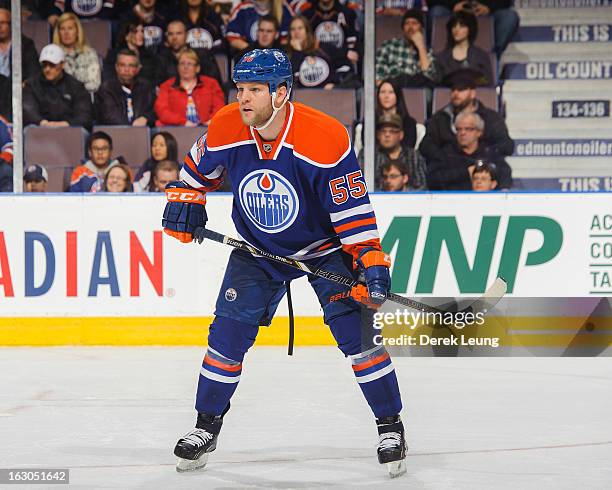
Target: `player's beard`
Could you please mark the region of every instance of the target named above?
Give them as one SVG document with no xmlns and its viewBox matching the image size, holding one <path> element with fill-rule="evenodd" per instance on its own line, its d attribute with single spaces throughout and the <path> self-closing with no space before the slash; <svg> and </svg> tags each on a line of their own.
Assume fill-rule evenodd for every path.
<svg viewBox="0 0 612 490">
<path fill-rule="evenodd" d="M 271 105 L 263 109 L 253 109 L 252 111 L 245 113 L 241 110 L 240 112 L 242 120 L 245 125 L 256 127 L 260 126 L 266 123 L 272 114 L 272 109 Z"/>
</svg>

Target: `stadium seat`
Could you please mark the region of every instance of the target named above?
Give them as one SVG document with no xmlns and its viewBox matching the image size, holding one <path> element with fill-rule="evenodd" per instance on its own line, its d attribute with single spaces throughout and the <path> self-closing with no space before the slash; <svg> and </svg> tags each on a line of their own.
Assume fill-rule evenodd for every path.
<svg viewBox="0 0 612 490">
<path fill-rule="evenodd" d="M 401 25 L 401 18 L 394 16 L 387 16 L 377 15 L 375 27 L 376 49 L 380 47 L 385 40 L 403 36 Z"/>
<path fill-rule="evenodd" d="M 496 111 L 499 111 L 499 103 L 497 93 L 495 87 L 479 87 L 477 90 L 477 98 L 487 107 Z M 446 88 L 437 88 L 434 90 L 433 101 L 433 112 L 435 113 L 449 103 L 450 99 L 450 89 Z"/>
<path fill-rule="evenodd" d="M 92 131 L 103 131 L 111 136 L 113 143 L 113 156 L 123 156 L 127 164 L 131 167 L 140 167 L 145 160 L 150 157 L 150 136 L 148 127 L 118 126 L 95 126 Z"/>
<path fill-rule="evenodd" d="M 178 153 L 178 163 L 182 164 L 184 157 L 199 137 L 207 131 L 207 127 L 197 126 L 199 127 L 169 126 L 155 128 L 154 132 L 166 131 L 172 134 L 177 141 Z"/>
<path fill-rule="evenodd" d="M 81 20 L 82 24 L 88 44 L 97 51 L 98 55 L 103 58 L 106 56 L 107 52 L 111 47 L 112 38 L 111 31 L 111 22 L 104 20 Z"/>
<path fill-rule="evenodd" d="M 494 41 L 493 20 L 491 16 L 485 17 L 478 17 L 478 34 L 474 44 L 487 52 L 493 51 Z M 446 24 L 449 18 L 445 16 L 443 17 L 435 17 L 433 22 L 431 46 L 434 53 L 440 52 L 446 48 L 447 38 Z"/>
<path fill-rule="evenodd" d="M 402 92 L 406 107 L 410 115 L 419 123 L 423 124 L 427 118 L 426 111 L 426 89 L 412 88 L 403 88 Z"/>
<path fill-rule="evenodd" d="M 27 20 L 22 22 L 22 34 L 32 39 L 39 54 L 45 45 L 49 44 L 50 40 L 50 29 L 49 24 L 46 20 L 32 21 Z"/>
<path fill-rule="evenodd" d="M 225 84 L 229 79 L 229 64 L 227 56 L 224 54 L 215 54 L 215 60 L 219 68 L 221 76 L 221 81 Z"/>
<path fill-rule="evenodd" d="M 86 139 L 88 133 L 80 127 L 53 128 L 34 126 L 30 126 L 24 129 L 24 155 L 26 165 L 35 164 L 43 165 L 48 170 L 49 176 L 49 192 L 61 192 L 66 189 L 72 169 L 83 159 Z"/>
<path fill-rule="evenodd" d="M 337 119 L 344 125 L 351 128 L 356 118 L 356 94 L 354 89 L 335 89 L 331 90 L 317 89 L 294 89 L 293 94 L 293 98 L 296 102 L 300 102 L 323 112 Z"/>
</svg>

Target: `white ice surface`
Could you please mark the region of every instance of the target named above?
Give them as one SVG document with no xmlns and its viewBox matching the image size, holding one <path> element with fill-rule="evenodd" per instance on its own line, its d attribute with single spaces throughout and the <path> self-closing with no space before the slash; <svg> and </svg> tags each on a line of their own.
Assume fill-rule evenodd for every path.
<svg viewBox="0 0 612 490">
<path fill-rule="evenodd" d="M 612 489 L 612 358 L 395 358 L 404 404 L 403 416 L 409 445 L 407 476 L 391 481 L 375 458 L 376 429 L 346 359 L 334 348 L 297 348 L 294 358 L 288 358 L 283 348 L 256 347 L 248 354 L 238 390 L 225 421 L 218 447 L 204 472 L 176 474 L 172 451 L 177 438 L 192 429 L 195 420 L 193 401 L 203 348 L 8 348 L 0 349 L 0 468 L 70 467 L 70 486 L 53 485 L 48 488 L 228 489 L 343 488 L 475 489 Z"/>
</svg>

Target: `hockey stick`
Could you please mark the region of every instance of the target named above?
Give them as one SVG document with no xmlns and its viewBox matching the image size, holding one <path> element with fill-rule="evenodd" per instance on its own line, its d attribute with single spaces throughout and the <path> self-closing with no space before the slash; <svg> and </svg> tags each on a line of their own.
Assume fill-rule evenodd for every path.
<svg viewBox="0 0 612 490">
<path fill-rule="evenodd" d="M 242 241 L 236 240 L 230 237 L 205 228 L 198 227 L 195 231 L 194 236 L 202 237 L 214 241 L 231 246 L 237 249 L 301 270 L 305 272 L 351 288 L 360 285 L 364 286 L 367 284 L 346 276 L 311 266 L 297 260 L 273 254 L 259 249 Z M 478 299 L 460 311 L 460 313 L 479 312 L 485 313 L 497 303 L 505 293 L 507 289 L 507 283 L 499 276 L 485 293 Z M 388 300 L 419 311 L 434 313 L 449 313 L 436 307 L 390 292 L 386 295 Z"/>
</svg>

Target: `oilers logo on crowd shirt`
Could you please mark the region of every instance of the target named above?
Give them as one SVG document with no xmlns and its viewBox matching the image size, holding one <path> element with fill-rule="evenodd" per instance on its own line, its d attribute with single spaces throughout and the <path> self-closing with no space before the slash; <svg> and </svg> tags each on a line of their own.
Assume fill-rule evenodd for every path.
<svg viewBox="0 0 612 490">
<path fill-rule="evenodd" d="M 318 25 L 315 30 L 315 36 L 321 44 L 327 44 L 339 48 L 343 47 L 344 39 L 344 33 L 341 27 L 336 22 L 326 21 Z"/>
<path fill-rule="evenodd" d="M 213 38 L 211 34 L 207 30 L 202 28 L 197 27 L 189 30 L 187 34 L 187 42 L 192 49 L 212 49 L 213 45 Z"/>
<path fill-rule="evenodd" d="M 98 14 L 101 10 L 103 6 L 103 0 L 73 0 L 71 4 L 74 13 L 80 16 L 92 16 Z"/>
<path fill-rule="evenodd" d="M 316 56 L 307 56 L 301 64 L 298 73 L 298 77 L 301 84 L 306 87 L 315 87 L 325 82 L 329 76 L 330 72 L 329 64 L 323 58 Z"/>
<path fill-rule="evenodd" d="M 298 215 L 299 207 L 299 201 L 295 189 L 287 179 L 277 172 L 270 170 L 255 170 L 244 177 L 240 184 L 238 193 L 241 206 L 249 219 L 258 229 L 267 233 L 278 233 L 288 228 L 295 220 Z"/>
</svg>

